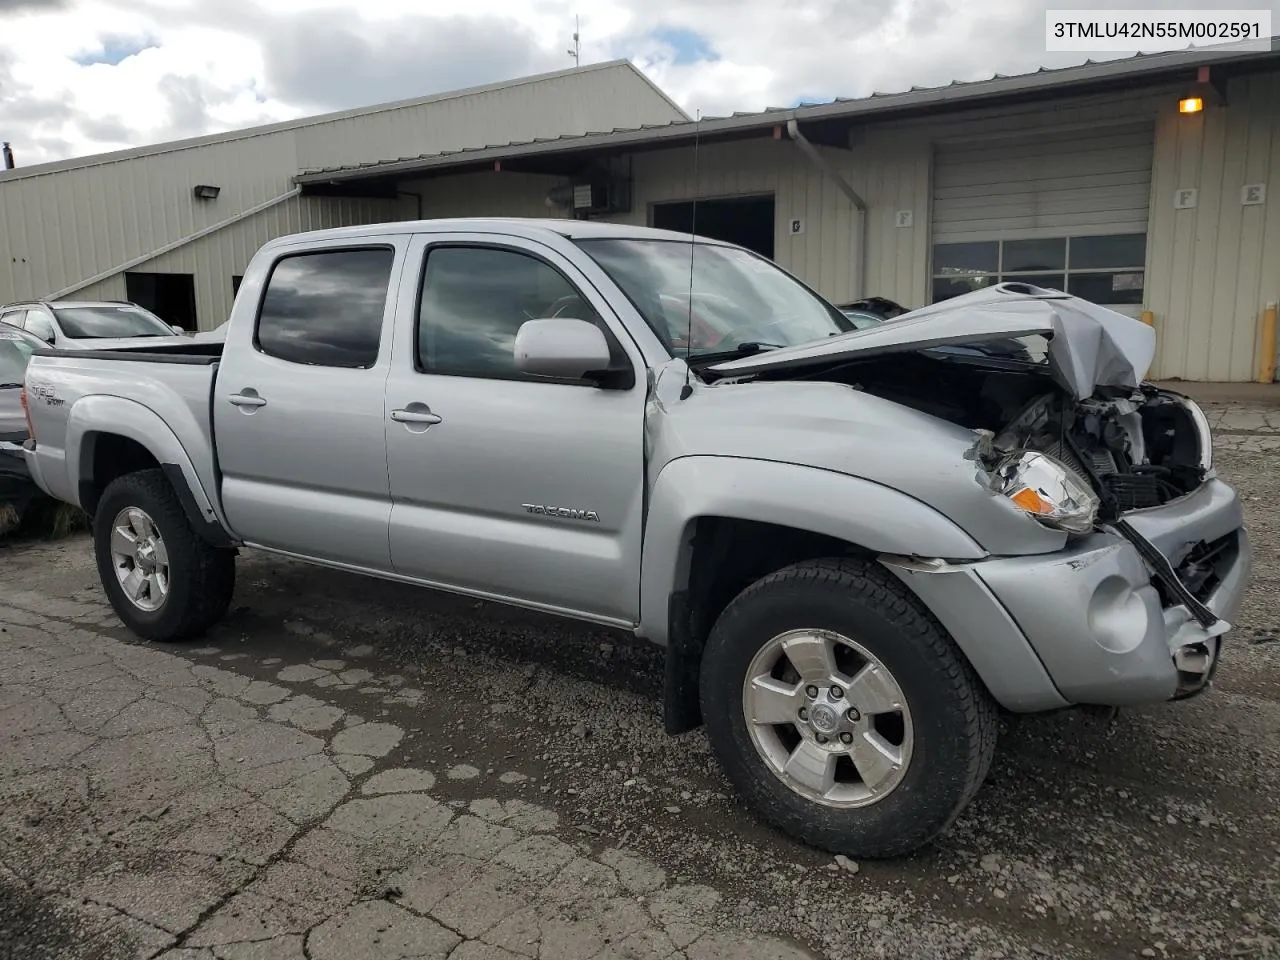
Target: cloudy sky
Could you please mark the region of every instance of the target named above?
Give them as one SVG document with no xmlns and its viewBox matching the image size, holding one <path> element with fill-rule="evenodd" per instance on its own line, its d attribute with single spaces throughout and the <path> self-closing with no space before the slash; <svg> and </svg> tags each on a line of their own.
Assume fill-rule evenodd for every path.
<svg viewBox="0 0 1280 960">
<path fill-rule="evenodd" d="M 568 67 L 575 12 L 581 16 L 582 62 L 628 57 L 689 111 L 708 115 L 986 77 L 1078 62 L 1084 55 L 1045 53 L 1045 7 L 1269 7 L 1280 30 L 1280 0 L 1161 0 L 1157 3 L 1049 0 L 581 0 L 0 0 L 0 140 L 10 141 L 21 166 L 35 163 L 463 87 Z"/>
</svg>

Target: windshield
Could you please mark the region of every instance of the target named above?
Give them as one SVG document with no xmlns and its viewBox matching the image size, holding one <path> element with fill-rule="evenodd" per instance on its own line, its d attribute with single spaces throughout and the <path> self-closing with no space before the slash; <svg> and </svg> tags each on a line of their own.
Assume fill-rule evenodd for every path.
<svg viewBox="0 0 1280 960">
<path fill-rule="evenodd" d="M 765 348 L 797 345 L 855 329 L 851 320 L 766 259 L 736 248 L 656 239 L 580 239 L 577 244 L 602 267 L 623 291 L 673 355 L 701 357 L 734 352 L 749 344 Z M 690 315 L 690 289 L 692 293 L 692 319 Z"/>
<path fill-rule="evenodd" d="M 26 367 L 37 345 L 24 338 L 10 335 L 0 330 L 0 388 L 21 387 Z"/>
<path fill-rule="evenodd" d="M 54 311 L 63 332 L 67 337 L 76 339 L 93 338 L 112 338 L 174 336 L 174 331 L 159 318 L 142 308 L 131 304 L 84 306 L 59 308 Z"/>
</svg>

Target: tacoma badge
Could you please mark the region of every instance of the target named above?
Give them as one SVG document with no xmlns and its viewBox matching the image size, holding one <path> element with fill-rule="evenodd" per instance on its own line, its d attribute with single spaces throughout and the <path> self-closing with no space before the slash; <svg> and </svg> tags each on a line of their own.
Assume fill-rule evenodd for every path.
<svg viewBox="0 0 1280 960">
<path fill-rule="evenodd" d="M 530 504 L 521 504 L 527 513 L 569 519 L 597 522 L 601 522 L 598 513 L 593 510 L 583 510 L 570 508 Z"/>
</svg>

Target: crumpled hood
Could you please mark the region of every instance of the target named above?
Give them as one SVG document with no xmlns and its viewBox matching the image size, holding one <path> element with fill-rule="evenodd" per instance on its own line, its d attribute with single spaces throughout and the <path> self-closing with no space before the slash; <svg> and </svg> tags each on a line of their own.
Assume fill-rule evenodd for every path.
<svg viewBox="0 0 1280 960">
<path fill-rule="evenodd" d="M 717 364 L 708 369 L 721 376 L 737 376 L 858 357 L 942 347 L 972 345 L 1037 334 L 1049 338 L 1046 362 L 1054 379 L 1077 399 L 1087 398 L 1100 386 L 1130 388 L 1140 385 L 1155 355 L 1155 331 L 1142 322 L 1074 296 L 1021 283 L 1004 283 L 915 310 L 876 326 L 793 347 L 781 348 Z"/>
</svg>

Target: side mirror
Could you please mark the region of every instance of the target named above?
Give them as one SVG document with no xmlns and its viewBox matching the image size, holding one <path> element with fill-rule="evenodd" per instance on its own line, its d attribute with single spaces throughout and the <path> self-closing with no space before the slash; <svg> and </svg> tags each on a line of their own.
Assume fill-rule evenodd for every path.
<svg viewBox="0 0 1280 960">
<path fill-rule="evenodd" d="M 185 335 L 186 331 L 182 326 L 176 325 L 171 325 L 171 330 L 176 334 L 180 336 Z"/>
<path fill-rule="evenodd" d="M 525 321 L 518 329 L 514 346 L 515 364 L 518 370 L 528 374 L 565 379 L 580 379 L 607 371 L 611 364 L 610 349 L 604 333 L 592 323 L 576 319 L 560 317 Z"/>
</svg>

